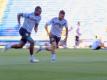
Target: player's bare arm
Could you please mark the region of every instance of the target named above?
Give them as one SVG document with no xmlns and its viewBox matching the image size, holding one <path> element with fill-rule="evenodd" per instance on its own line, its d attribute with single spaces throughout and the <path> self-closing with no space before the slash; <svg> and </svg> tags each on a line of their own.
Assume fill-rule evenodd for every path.
<svg viewBox="0 0 107 80">
<path fill-rule="evenodd" d="M 18 24 L 22 23 L 20 21 L 20 20 L 23 15 L 23 13 L 19 13 L 17 16 Z"/>
<path fill-rule="evenodd" d="M 50 33 L 48 29 L 48 24 L 46 24 L 45 27 L 46 33 L 47 31 L 48 36 L 50 36 Z"/>
<path fill-rule="evenodd" d="M 36 23 L 34 29 L 36 33 L 38 30 L 38 24 Z"/>
<path fill-rule="evenodd" d="M 68 37 L 68 27 L 65 27 L 66 31 L 66 33 L 64 41 L 66 42 Z"/>
</svg>

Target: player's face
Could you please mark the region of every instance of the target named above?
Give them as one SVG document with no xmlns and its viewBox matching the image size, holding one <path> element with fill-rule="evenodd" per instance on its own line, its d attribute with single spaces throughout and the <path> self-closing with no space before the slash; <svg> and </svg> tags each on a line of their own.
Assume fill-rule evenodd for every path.
<svg viewBox="0 0 107 80">
<path fill-rule="evenodd" d="M 40 9 L 36 9 L 35 11 L 35 15 L 39 15 L 38 16 L 41 14 L 42 10 Z"/>
<path fill-rule="evenodd" d="M 79 22 L 76 24 L 80 26 L 80 22 Z"/>
<path fill-rule="evenodd" d="M 59 19 L 62 19 L 60 20 L 64 19 L 64 17 L 65 15 L 61 13 L 59 13 Z"/>
</svg>

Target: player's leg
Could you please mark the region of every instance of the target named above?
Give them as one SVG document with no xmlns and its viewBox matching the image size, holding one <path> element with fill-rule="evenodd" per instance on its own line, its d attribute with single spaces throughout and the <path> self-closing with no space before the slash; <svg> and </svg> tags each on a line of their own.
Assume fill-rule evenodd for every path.
<svg viewBox="0 0 107 80">
<path fill-rule="evenodd" d="M 58 46 L 60 39 L 60 37 L 54 36 L 53 37 L 53 41 L 51 43 L 51 60 L 54 61 L 56 60 L 56 49 L 60 48 L 59 47 L 59 44 Z"/>
<path fill-rule="evenodd" d="M 100 50 L 101 48 L 101 46 L 98 46 L 94 49 L 92 50 Z"/>
<path fill-rule="evenodd" d="M 50 44 L 52 45 L 48 46 L 44 45 L 47 47 L 44 47 L 44 48 L 40 46 L 41 47 L 37 50 L 36 54 L 37 53 L 44 50 L 52 52 L 51 53 L 51 59 L 54 60 L 56 59 L 56 52 L 55 51 L 58 47 L 58 46 L 60 39 L 59 37 L 52 35 L 50 37 Z"/>
<path fill-rule="evenodd" d="M 74 45 L 75 49 L 78 45 L 79 47 L 79 36 L 75 36 L 75 47 Z"/>
<path fill-rule="evenodd" d="M 36 53 L 38 53 L 44 50 L 49 51 L 53 51 L 53 47 L 52 43 L 55 41 L 52 35 L 50 38 L 50 44 L 52 45 L 48 46 L 50 45 L 45 45 L 45 47 L 40 46 L 40 47 L 37 51 Z"/>
<path fill-rule="evenodd" d="M 40 46 L 37 50 L 36 53 L 38 53 L 45 50 L 48 51 L 52 51 L 51 45 L 44 45 L 45 47 Z"/>
<path fill-rule="evenodd" d="M 56 60 L 56 51 L 55 51 L 57 47 L 56 44 L 55 40 L 54 42 L 51 43 L 51 60 L 54 61 Z"/>
<path fill-rule="evenodd" d="M 32 62 L 38 62 L 40 60 L 35 59 L 34 54 L 34 40 L 29 36 L 28 35 L 27 40 L 30 44 L 29 49 L 28 47 L 29 50 L 31 59 L 29 60 Z"/>
<path fill-rule="evenodd" d="M 22 37 L 19 43 L 17 44 L 9 44 L 5 46 L 5 51 L 11 48 L 17 49 L 21 48 L 26 44 L 27 40 Z"/>
<path fill-rule="evenodd" d="M 51 52 L 51 59 L 53 62 L 56 58 L 56 52 L 55 51 L 58 46 L 56 46 L 56 37 L 52 35 L 50 37 L 50 43 L 51 45 L 50 46 L 46 46 L 45 48 L 40 47 L 37 51 L 36 53 L 37 53 L 43 50 L 46 50 Z"/>
<path fill-rule="evenodd" d="M 27 40 L 22 37 L 22 38 L 19 43 L 20 44 L 17 44 L 11 45 L 11 48 L 19 49 L 20 48 L 24 48 L 22 47 L 26 44 Z"/>
<path fill-rule="evenodd" d="M 32 54 L 33 56 L 34 48 L 34 41 L 31 37 L 31 39 L 28 39 L 28 41 L 30 44 L 29 51 L 31 56 Z"/>
<path fill-rule="evenodd" d="M 26 44 L 22 42 L 18 43 L 20 44 L 15 44 L 10 47 L 13 48 L 17 49 L 21 48 Z"/>
<path fill-rule="evenodd" d="M 101 43 L 101 47 L 103 48 L 107 48 L 107 46 L 104 45 L 104 43 Z"/>
<path fill-rule="evenodd" d="M 8 48 L 13 48 L 17 49 L 21 48 L 25 45 L 27 41 L 27 37 L 30 33 L 27 32 L 24 28 L 20 28 L 19 33 L 21 36 L 22 37 L 19 44 L 10 45 L 12 44 L 6 45 L 5 50 L 10 49 Z"/>
</svg>

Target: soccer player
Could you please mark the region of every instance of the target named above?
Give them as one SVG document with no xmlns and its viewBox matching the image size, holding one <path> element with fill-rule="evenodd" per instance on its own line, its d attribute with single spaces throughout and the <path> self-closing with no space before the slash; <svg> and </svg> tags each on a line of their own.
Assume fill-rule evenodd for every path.
<svg viewBox="0 0 107 80">
<path fill-rule="evenodd" d="M 102 39 L 98 39 L 97 35 L 96 37 L 96 41 L 95 39 L 93 43 L 91 46 L 92 49 L 94 50 L 105 49 L 103 48 L 107 49 L 107 48 L 101 40 Z"/>
<path fill-rule="evenodd" d="M 5 50 L 10 49 L 8 48 L 13 48 L 17 49 L 22 48 L 28 41 L 30 44 L 29 50 L 30 54 L 30 58 L 31 56 L 30 61 L 33 62 L 38 62 L 37 58 L 36 60 L 33 54 L 34 50 L 34 41 L 31 36 L 32 29 L 34 28 L 34 29 L 36 33 L 38 29 L 38 25 L 41 19 L 41 15 L 40 17 L 41 13 L 42 10 L 40 6 L 37 6 L 35 9 L 35 11 L 31 13 L 19 13 L 17 17 L 18 23 L 20 26 L 21 22 L 21 18 L 23 17 L 24 18 L 24 22 L 22 26 L 19 31 L 20 36 L 21 34 L 21 39 L 19 43 L 19 44 L 10 45 L 10 44 L 5 46 Z"/>
<path fill-rule="evenodd" d="M 65 18 L 64 20 L 65 12 L 66 11 L 62 10 L 59 12 L 59 16 L 57 17 L 52 18 L 50 21 L 46 23 L 45 28 L 46 31 L 50 39 L 50 41 L 51 47 L 46 47 L 45 50 L 51 51 L 51 60 L 54 61 L 56 60 L 56 51 L 55 51 L 59 46 L 58 45 L 61 38 L 62 31 L 65 26 L 66 31 L 66 35 L 64 41 L 66 43 L 68 35 L 68 28 L 67 21 Z M 51 29 L 49 32 L 48 27 L 50 25 L 51 25 Z M 42 48 L 40 48 L 37 52 L 41 51 L 42 50 L 44 49 Z"/>
<path fill-rule="evenodd" d="M 80 42 L 80 35 L 81 37 L 80 28 L 80 22 L 78 20 L 77 26 L 75 39 L 75 46 L 73 47 L 77 48 L 79 46 Z"/>
</svg>

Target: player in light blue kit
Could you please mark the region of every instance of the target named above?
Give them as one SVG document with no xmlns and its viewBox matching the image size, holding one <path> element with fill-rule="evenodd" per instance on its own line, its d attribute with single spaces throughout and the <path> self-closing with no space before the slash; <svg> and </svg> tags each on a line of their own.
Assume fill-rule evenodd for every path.
<svg viewBox="0 0 107 80">
<path fill-rule="evenodd" d="M 59 41 L 60 41 L 63 28 L 65 27 L 66 31 L 66 35 L 64 41 L 66 43 L 68 35 L 68 28 L 67 21 L 68 20 L 64 19 L 65 13 L 66 12 L 62 10 L 59 12 L 59 16 L 57 17 L 52 18 L 49 22 L 46 23 L 45 28 L 46 31 L 50 39 L 50 41 L 51 47 L 41 48 L 36 52 L 38 53 L 40 51 L 45 49 L 46 50 L 51 51 L 51 60 L 54 61 L 56 60 L 56 51 L 55 51 L 58 47 Z M 50 25 L 51 25 L 51 29 L 49 32 L 48 27 Z"/>
<path fill-rule="evenodd" d="M 91 46 L 92 49 L 95 50 L 103 49 L 107 49 L 107 48 L 101 40 L 102 39 L 98 39 L 96 35 L 96 40 L 94 40 L 93 44 Z"/>
<path fill-rule="evenodd" d="M 76 35 L 75 38 L 75 43 L 74 48 L 75 48 L 79 47 L 80 41 L 81 43 L 80 38 L 81 34 L 80 29 L 80 25 L 81 27 L 79 20 L 77 23 Z"/>
<path fill-rule="evenodd" d="M 34 9 L 36 10 L 32 13 L 19 13 L 17 17 L 18 23 L 20 26 L 21 22 L 22 21 L 20 21 L 22 17 L 24 18 L 24 22 L 19 31 L 20 36 L 21 34 L 21 39 L 19 44 L 10 45 L 12 44 L 10 44 L 5 46 L 5 50 L 9 49 L 10 48 L 16 48 L 14 49 L 22 48 L 28 41 L 30 44 L 29 50 L 31 59 L 29 60 L 32 62 L 38 62 L 38 60 L 34 58 L 33 52 L 34 50 L 34 41 L 31 37 L 31 35 L 30 37 L 33 27 L 36 33 L 37 32 L 38 26 L 41 19 L 41 15 L 40 17 L 41 11 L 42 11 L 40 6 L 38 6 Z"/>
</svg>

